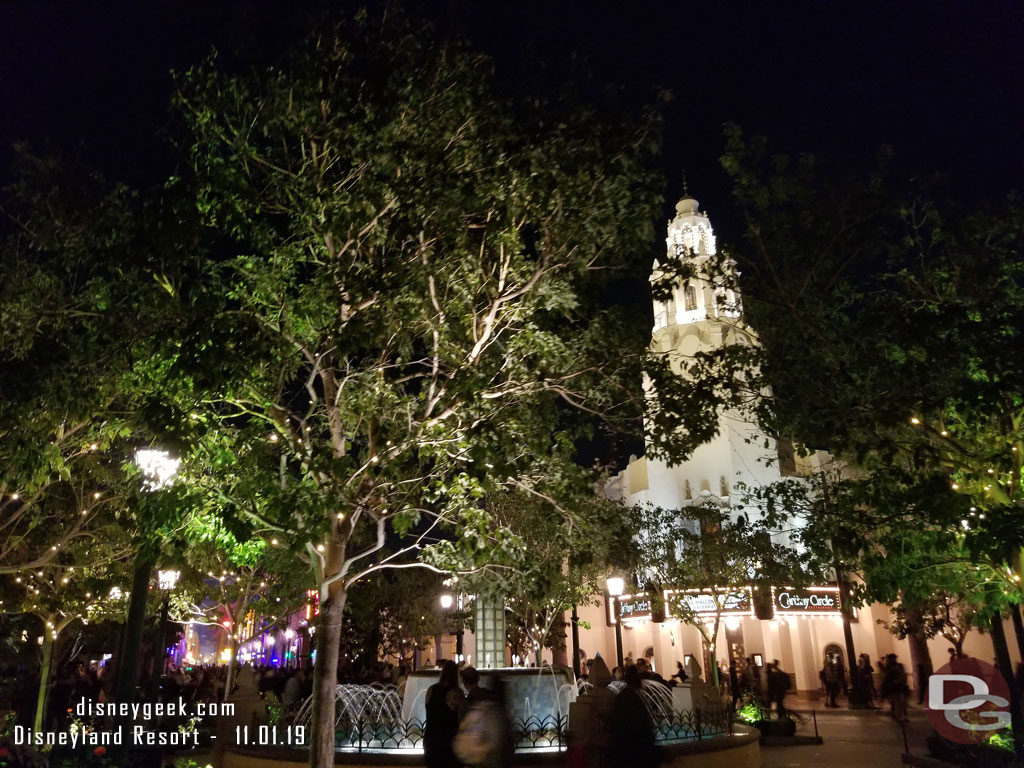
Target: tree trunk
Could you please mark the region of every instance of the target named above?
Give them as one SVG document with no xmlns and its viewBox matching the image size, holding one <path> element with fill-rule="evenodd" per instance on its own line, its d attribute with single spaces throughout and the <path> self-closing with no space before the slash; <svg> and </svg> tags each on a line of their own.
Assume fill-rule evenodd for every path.
<svg viewBox="0 0 1024 768">
<path fill-rule="evenodd" d="M 150 681 L 150 701 L 158 701 L 159 687 L 165 661 L 166 631 L 169 606 L 169 595 L 165 592 L 162 600 L 160 621 L 157 633 L 157 639 L 154 651 L 153 671 Z"/>
<path fill-rule="evenodd" d="M 1022 618 L 1019 604 L 1013 604 L 1011 607 L 1011 617 L 1014 628 L 1014 632 L 1017 642 L 1020 658 L 1024 663 L 1024 624 Z"/>
<path fill-rule="evenodd" d="M 849 703 L 851 708 L 859 709 L 868 708 L 868 692 L 862 689 L 857 670 L 857 658 L 853 639 L 851 621 L 851 609 L 849 605 L 849 588 L 845 580 L 845 575 L 841 569 L 839 563 L 835 561 L 834 566 L 838 589 L 839 607 L 842 619 L 845 649 L 847 655 L 849 690 Z"/>
<path fill-rule="evenodd" d="M 907 638 L 909 646 L 912 678 L 918 703 L 923 703 L 928 680 L 934 669 L 928 646 L 923 630 L 923 620 L 919 609 L 909 607 L 906 611 Z"/>
<path fill-rule="evenodd" d="M 237 655 L 239 641 L 237 627 L 233 625 L 228 641 L 229 659 L 227 669 L 225 682 L 224 697 L 226 701 L 230 697 L 234 683 L 238 666 Z"/>
<path fill-rule="evenodd" d="M 149 584 L 154 558 L 147 554 L 138 553 L 135 560 L 132 587 L 127 618 L 125 623 L 123 644 L 121 652 L 116 689 L 116 702 L 121 703 L 131 703 L 134 697 L 142 639 Z"/>
<path fill-rule="evenodd" d="M 47 626 L 44 619 L 43 634 L 43 654 L 40 671 L 40 676 L 35 717 L 33 727 L 37 734 L 44 730 L 50 683 L 55 642 L 52 629 Z"/>
<path fill-rule="evenodd" d="M 321 602 L 316 632 L 316 657 L 314 667 L 313 706 L 311 721 L 312 730 L 309 757 L 309 768 L 333 768 L 335 759 L 335 720 L 337 673 L 343 612 L 347 594 L 340 578 L 329 586 L 327 599 Z"/>
<path fill-rule="evenodd" d="M 572 664 L 574 674 L 578 679 L 581 674 L 580 645 L 579 634 L 579 622 L 577 605 L 572 604 L 571 623 L 573 659 Z"/>
<path fill-rule="evenodd" d="M 553 623 L 549 636 L 551 637 L 552 661 L 552 665 L 568 666 L 568 660 L 566 624 L 564 617 L 564 613 L 558 613 Z"/>
<path fill-rule="evenodd" d="M 1016 683 L 1004 629 L 1002 616 L 998 611 L 993 617 L 990 623 L 990 630 L 994 652 L 999 670 L 1007 682 L 1011 693 L 1011 722 L 1016 754 L 1020 755 L 1024 746 L 1024 717 L 1021 710 L 1021 693 Z"/>
</svg>

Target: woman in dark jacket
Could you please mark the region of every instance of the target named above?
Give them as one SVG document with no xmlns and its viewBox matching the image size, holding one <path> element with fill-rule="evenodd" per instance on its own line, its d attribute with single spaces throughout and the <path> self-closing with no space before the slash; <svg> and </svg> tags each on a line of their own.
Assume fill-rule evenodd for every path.
<svg viewBox="0 0 1024 768">
<path fill-rule="evenodd" d="M 439 682 L 428 688 L 425 701 L 426 717 L 423 742 L 426 768 L 457 768 L 459 764 L 452 749 L 452 742 L 458 730 L 459 724 L 459 712 L 464 696 L 459 686 L 458 666 L 450 660 L 443 665 Z"/>
</svg>

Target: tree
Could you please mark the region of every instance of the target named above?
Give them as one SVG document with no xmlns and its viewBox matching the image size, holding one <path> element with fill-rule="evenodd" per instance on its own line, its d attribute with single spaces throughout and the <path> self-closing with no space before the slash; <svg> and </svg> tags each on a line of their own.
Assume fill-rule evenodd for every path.
<svg viewBox="0 0 1024 768">
<path fill-rule="evenodd" d="M 155 284 L 143 261 L 135 259 L 133 233 L 142 205 L 134 191 L 102 181 L 58 160 L 35 157 L 23 146 L 17 156 L 16 179 L 0 203 L 5 237 L 0 247 L 4 279 L 0 287 L 0 542 L 0 575 L 35 570 L 57 560 L 64 549 L 84 543 L 126 511 L 126 476 L 121 458 L 126 440 L 133 432 L 125 395 L 130 390 L 132 361 L 152 328 L 142 310 Z"/>
<path fill-rule="evenodd" d="M 676 510 L 669 510 L 648 506 L 637 506 L 632 509 L 632 525 L 636 531 L 636 577 L 643 588 L 658 596 L 668 587 L 668 607 L 673 615 L 696 628 L 703 638 L 712 661 L 709 677 L 717 687 L 716 642 L 722 618 L 728 608 L 735 607 L 745 585 L 767 588 L 771 584 L 787 583 L 798 584 L 805 581 L 797 554 L 791 547 L 772 541 L 772 532 L 758 521 L 752 522 L 741 516 L 734 519 L 716 499 L 706 497 L 696 504 Z M 694 592 L 707 599 L 696 605 L 691 598 Z"/>
<path fill-rule="evenodd" d="M 4 613 L 13 613 L 35 617 L 39 621 L 38 640 L 41 650 L 38 690 L 33 725 L 34 730 L 44 730 L 49 691 L 54 671 L 60 666 L 62 655 L 61 641 L 66 639 L 65 631 L 76 622 L 88 623 L 122 618 L 126 605 L 120 594 L 127 581 L 128 571 L 123 560 L 125 541 L 119 550 L 116 542 L 107 540 L 97 547 L 94 540 L 87 544 L 76 542 L 60 551 L 59 556 L 33 571 L 24 571 L 15 576 L 3 576 L 4 598 L 0 603 Z"/>
<path fill-rule="evenodd" d="M 439 596 L 448 589 L 443 585 L 441 575 L 435 573 L 401 569 L 377 571 L 369 575 L 359 587 L 351 593 L 346 603 L 342 644 L 343 660 L 364 663 L 393 655 L 404 660 L 411 651 L 427 648 L 427 637 L 437 637 L 454 628 L 440 611 Z"/>
<path fill-rule="evenodd" d="M 934 201 L 921 192 L 898 193 L 889 188 L 881 169 L 863 179 L 824 171 L 814 157 L 769 157 L 764 140 L 747 141 L 732 127 L 723 164 L 734 179 L 734 196 L 745 221 L 745 236 L 731 252 L 744 274 L 744 316 L 758 336 L 758 347 L 723 351 L 716 361 L 721 368 L 746 371 L 746 386 L 763 394 L 754 406 L 765 430 L 801 446 L 824 448 L 868 473 L 894 465 L 912 473 L 944 475 L 951 490 L 962 495 L 976 514 L 958 519 L 952 528 L 962 530 L 960 547 L 992 575 L 983 592 L 999 665 L 1014 689 L 1001 616 L 1008 610 L 1019 626 L 1019 553 L 1024 534 L 1020 513 L 1022 363 L 1006 353 L 1022 332 L 1021 209 L 1016 199 L 998 208 L 976 211 Z M 1024 731 L 1015 693 L 1016 732 Z M 1013 583 L 1001 583 L 1009 566 Z"/>
<path fill-rule="evenodd" d="M 489 515 L 496 525 L 506 528 L 515 536 L 518 546 L 500 563 L 504 566 L 460 581 L 462 589 L 477 594 L 484 594 L 504 601 L 510 624 L 522 641 L 516 644 L 521 657 L 531 650 L 539 667 L 543 648 L 565 649 L 565 613 L 573 607 L 595 603 L 603 587 L 612 551 L 628 537 L 621 506 L 605 499 L 582 499 L 575 505 L 572 516 L 568 517 L 542 499 L 521 490 L 489 495 L 486 501 Z"/>
<path fill-rule="evenodd" d="M 246 527 L 228 528 L 221 519 L 205 511 L 190 515 L 180 533 L 183 544 L 183 557 L 188 567 L 183 591 L 188 595 L 186 611 L 175 617 L 179 621 L 217 625 L 226 635 L 230 659 L 225 685 L 225 691 L 232 692 L 241 636 L 249 614 L 258 611 L 269 628 L 282 620 L 304 600 L 306 593 L 312 586 L 308 571 L 279 549 L 274 550 L 263 537 L 244 538 Z M 257 631 L 261 628 L 258 622 L 253 623 Z"/>
<path fill-rule="evenodd" d="M 856 661 L 849 621 L 851 607 L 868 602 L 899 604 L 903 613 L 902 626 L 909 641 L 917 686 L 926 684 L 920 672 L 931 668 L 924 619 L 940 591 L 972 593 L 980 601 L 986 590 L 978 588 L 993 579 L 990 566 L 974 563 L 964 544 L 963 516 L 970 515 L 968 501 L 952 491 L 943 475 L 912 473 L 893 467 L 852 477 L 849 470 L 832 462 L 810 477 L 786 479 L 751 492 L 753 503 L 761 508 L 766 524 L 786 531 L 799 544 L 811 570 L 837 580 L 842 588 L 845 633 L 852 676 Z"/>
<path fill-rule="evenodd" d="M 919 633 L 926 638 L 941 636 L 951 644 L 953 651 L 957 657 L 963 657 L 963 644 L 967 634 L 971 631 L 976 610 L 964 596 L 944 591 L 939 591 L 923 604 L 908 606 L 901 603 L 892 606 L 893 619 L 889 622 L 879 620 L 880 624 L 900 639 Z"/>
<path fill-rule="evenodd" d="M 178 370 L 205 372 L 191 404 L 182 395 L 176 406 L 232 442 L 250 474 L 224 490 L 261 536 L 310 562 L 320 596 L 311 766 L 333 763 L 334 683 L 341 619 L 349 589 L 378 569 L 430 565 L 442 571 L 479 567 L 516 542 L 511 531 L 493 526 L 482 499 L 491 488 L 516 488 L 561 502 L 592 493 L 589 477 L 572 462 L 572 437 L 581 427 L 580 413 L 601 421 L 627 421 L 640 415 L 631 388 L 637 359 L 622 350 L 636 327 L 600 305 L 598 287 L 613 278 L 618 265 L 633 263 L 650 241 L 656 120 L 634 123 L 609 111 L 580 106 L 571 94 L 516 103 L 493 95 L 488 61 L 392 14 L 383 20 L 362 18 L 314 37 L 281 66 L 246 76 L 230 75 L 213 60 L 182 75 L 177 99 L 190 171 L 185 181 L 216 241 L 201 300 L 221 304 L 173 354 Z"/>
</svg>

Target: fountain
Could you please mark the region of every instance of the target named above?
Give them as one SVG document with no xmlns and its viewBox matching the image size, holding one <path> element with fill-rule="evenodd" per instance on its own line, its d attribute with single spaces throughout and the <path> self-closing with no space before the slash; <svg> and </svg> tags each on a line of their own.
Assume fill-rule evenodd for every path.
<svg viewBox="0 0 1024 768">
<path fill-rule="evenodd" d="M 498 687 L 499 678 L 504 691 L 505 704 L 510 717 L 514 720 L 525 720 L 532 717 L 543 718 L 564 718 L 568 716 L 569 705 L 576 700 L 576 683 L 571 669 L 546 666 L 541 668 L 520 668 L 514 667 L 477 670 L 480 674 L 480 686 L 492 690 Z M 439 670 L 419 670 L 411 674 L 407 682 L 402 708 L 402 717 L 406 720 L 422 720 L 425 716 L 425 695 L 428 687 L 438 681 Z"/>
<path fill-rule="evenodd" d="M 367 684 L 339 684 L 336 688 L 336 728 L 346 721 L 355 722 L 368 720 L 396 722 L 402 718 L 402 702 L 395 685 Z M 312 696 L 303 703 L 295 715 L 294 725 L 308 725 L 312 715 Z"/>
</svg>

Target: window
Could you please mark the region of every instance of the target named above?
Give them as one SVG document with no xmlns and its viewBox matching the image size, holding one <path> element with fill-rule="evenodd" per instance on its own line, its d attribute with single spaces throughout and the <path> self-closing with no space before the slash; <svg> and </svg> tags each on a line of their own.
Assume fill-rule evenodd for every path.
<svg viewBox="0 0 1024 768">
<path fill-rule="evenodd" d="M 695 287 L 691 285 L 686 285 L 684 288 L 684 295 L 685 309 L 689 311 L 697 309 L 697 295 Z"/>
</svg>

